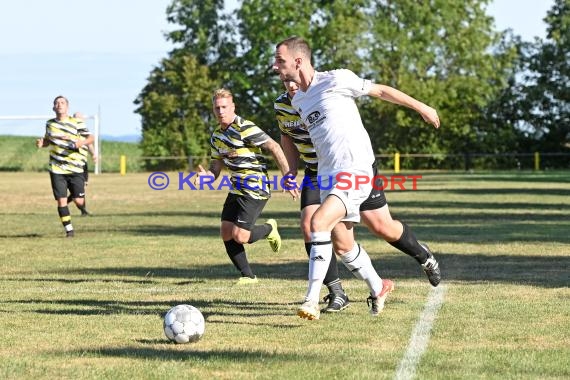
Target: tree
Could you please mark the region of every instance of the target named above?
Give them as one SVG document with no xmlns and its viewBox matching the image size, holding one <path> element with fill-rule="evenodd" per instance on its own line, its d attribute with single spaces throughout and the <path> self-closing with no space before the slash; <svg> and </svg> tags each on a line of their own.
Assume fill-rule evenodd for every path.
<svg viewBox="0 0 570 380">
<path fill-rule="evenodd" d="M 164 59 L 159 67 L 155 68 L 150 75 L 148 84 L 144 88 L 135 102 L 139 107 L 135 110 L 142 116 L 142 148 L 144 156 L 157 157 L 179 157 L 174 159 L 162 160 L 152 160 L 145 163 L 146 168 L 150 170 L 160 169 L 165 170 L 173 170 L 188 167 L 187 157 L 205 155 L 208 150 L 208 141 L 211 124 L 211 89 L 215 87 L 213 82 L 209 79 L 208 68 L 199 64 L 195 58 L 182 52 L 176 52 L 168 59 Z"/>
<path fill-rule="evenodd" d="M 371 29 L 374 35 L 373 44 L 370 48 L 370 77 L 401 90 L 435 107 L 441 115 L 442 127 L 437 133 L 427 127 L 415 112 L 385 103 L 369 102 L 365 103 L 364 119 L 381 126 L 371 136 L 375 148 L 388 152 L 398 151 L 409 153 L 456 153 L 477 152 L 485 148 L 478 143 L 485 108 L 508 84 L 509 71 L 516 56 L 515 48 L 506 43 L 501 45 L 501 36 L 492 30 L 492 19 L 485 14 L 485 1 L 450 2 L 437 0 L 419 3 L 412 0 L 378 2 L 373 12 L 374 18 L 383 22 L 374 23 Z"/>
<path fill-rule="evenodd" d="M 545 152 L 570 152 L 570 5 L 570 0 L 557 0 L 547 14 L 545 21 L 547 25 L 547 37 L 545 41 L 538 41 L 530 47 L 524 79 L 523 98 L 525 105 L 524 123 L 526 134 L 534 140 L 534 145 L 528 148 Z"/>
<path fill-rule="evenodd" d="M 486 15 L 484 7 L 488 0 L 467 0 L 462 2 L 402 0 L 357 0 L 348 2 L 343 0 L 243 0 L 232 14 L 225 13 L 221 0 L 174 0 L 168 8 L 168 20 L 178 27 L 166 37 L 179 46 L 165 62 L 176 59 L 179 54 L 194 57 L 196 67 L 208 67 L 199 81 L 192 82 L 192 90 L 211 94 L 213 82 L 229 88 L 234 94 L 238 114 L 250 119 L 277 138 L 278 134 L 272 108 L 273 100 L 285 89 L 271 70 L 275 43 L 292 35 L 304 36 L 313 47 L 313 61 L 318 70 L 348 68 L 360 75 L 396 87 L 437 108 L 441 114 L 444 127 L 437 133 L 427 127 L 416 113 L 386 103 L 362 98 L 361 103 L 362 116 L 377 152 L 428 152 L 455 153 L 481 149 L 483 135 L 495 145 L 501 145 L 500 135 L 485 125 L 484 113 L 489 104 L 507 87 L 516 55 L 515 47 L 492 30 L 492 19 Z M 176 118 L 175 104 L 172 100 L 173 111 L 160 117 Z M 139 99 L 153 101 L 146 91 Z M 176 86 L 172 91 L 178 97 L 183 96 Z"/>
</svg>

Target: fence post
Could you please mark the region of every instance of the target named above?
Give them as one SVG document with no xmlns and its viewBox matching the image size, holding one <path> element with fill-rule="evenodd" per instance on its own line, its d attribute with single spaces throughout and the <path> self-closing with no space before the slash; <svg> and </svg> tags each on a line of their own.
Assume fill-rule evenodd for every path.
<svg viewBox="0 0 570 380">
<path fill-rule="evenodd" d="M 121 175 L 125 175 L 126 173 L 126 155 L 121 155 L 120 158 L 120 173 Z"/>
<path fill-rule="evenodd" d="M 471 167 L 471 155 L 469 152 L 465 152 L 464 155 L 464 159 L 465 171 L 468 172 L 470 171 Z"/>
<path fill-rule="evenodd" d="M 540 169 L 540 156 L 539 152 L 535 152 L 534 155 L 534 169 L 535 171 L 539 171 Z"/>
<path fill-rule="evenodd" d="M 394 155 L 394 171 L 395 173 L 399 173 L 400 171 L 400 153 L 398 152 L 397 151 Z"/>
</svg>

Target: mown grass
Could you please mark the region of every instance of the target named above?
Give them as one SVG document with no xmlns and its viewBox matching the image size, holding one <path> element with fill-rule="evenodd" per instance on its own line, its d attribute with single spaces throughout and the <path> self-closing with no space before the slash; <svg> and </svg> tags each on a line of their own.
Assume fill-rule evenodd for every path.
<svg viewBox="0 0 570 380">
<path fill-rule="evenodd" d="M 2 218 L 0 292 L 0 379 L 100 379 L 165 379 L 169 378 L 226 379 L 393 379 L 431 288 L 416 262 L 358 227 L 358 236 L 382 276 L 394 279 L 396 287 L 379 319 L 368 316 L 365 285 L 340 268 L 344 285 L 353 305 L 338 315 L 324 315 L 320 321 L 301 321 L 294 313 L 306 290 L 307 263 L 298 223 L 298 204 L 276 192 L 261 217 L 277 217 L 284 240 L 283 252 L 275 256 L 263 240 L 246 248 L 261 283 L 248 287 L 233 286 L 237 276 L 218 237 L 219 215 L 226 191 L 177 190 L 174 172 L 168 190 L 154 191 L 148 187 L 148 173 L 92 176 L 88 190 L 88 206 L 95 216 L 81 219 L 72 207 L 77 237 L 64 240 L 46 173 L 0 173 L 0 214 Z M 431 245 L 440 260 L 447 292 L 432 329 L 428 348 L 415 371 L 418 379 L 561 379 L 569 377 L 570 337 L 569 275 L 570 263 L 570 180 L 567 173 L 501 173 L 464 175 L 426 174 L 418 183 L 418 191 L 394 191 L 387 194 L 393 215 L 411 224 L 417 236 Z M 162 316 L 173 304 L 190 303 L 201 309 L 207 320 L 205 337 L 197 344 L 179 345 L 168 343 L 162 332 Z"/>
</svg>

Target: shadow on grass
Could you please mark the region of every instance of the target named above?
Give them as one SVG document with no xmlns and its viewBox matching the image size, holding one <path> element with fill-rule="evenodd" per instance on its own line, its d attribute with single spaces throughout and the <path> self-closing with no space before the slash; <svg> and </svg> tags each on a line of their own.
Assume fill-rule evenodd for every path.
<svg viewBox="0 0 570 380">
<path fill-rule="evenodd" d="M 570 243 L 570 220 L 562 216 L 570 213 L 570 202 L 564 203 L 517 202 L 513 195 L 513 203 L 443 201 L 395 201 L 390 204 L 393 217 L 409 223 L 420 238 L 438 241 L 486 242 L 535 241 L 549 243 L 557 242 Z M 182 211 L 146 212 L 121 215 L 141 220 L 138 224 L 117 226 L 117 233 L 129 234 L 137 236 L 178 236 L 191 238 L 196 236 L 219 238 L 219 212 L 193 211 Z M 282 211 L 266 210 L 257 221 L 258 225 L 270 217 L 278 220 L 281 234 L 283 238 L 299 239 L 301 235 L 299 227 L 299 210 L 292 209 L 291 211 Z M 459 189 L 462 191 L 486 194 L 489 189 Z M 97 226 L 84 226 L 86 232 L 97 232 Z M 419 211 L 410 211 L 410 208 L 420 210 L 437 209 L 437 212 Z M 204 223 L 195 222 L 196 218 L 205 218 Z M 365 230 L 365 226 L 358 226 L 357 230 Z"/>
<path fill-rule="evenodd" d="M 462 217 L 452 214 L 446 220 L 440 220 L 440 215 L 434 216 L 427 214 L 423 215 L 400 213 L 392 216 L 406 222 L 412 229 L 420 241 L 448 243 L 488 244 L 499 243 L 525 242 L 550 244 L 557 243 L 570 244 L 570 221 L 538 217 L 533 221 L 523 219 L 510 221 L 498 218 L 482 219 L 476 216 L 468 216 Z M 368 239 L 376 239 L 363 227 L 357 227 L 357 240 Z"/>
<path fill-rule="evenodd" d="M 547 195 L 552 196 L 570 196 L 570 189 L 556 188 L 531 188 L 527 189 L 513 188 L 485 188 L 481 189 L 463 188 L 456 188 L 452 189 L 447 189 L 442 191 L 455 194 L 470 195 L 502 195 L 506 194 L 510 195 L 513 194 L 530 195 L 538 197 Z"/>
<path fill-rule="evenodd" d="M 551 243 L 559 242 L 564 243 L 570 243 L 570 236 L 567 232 L 570 228 L 570 220 L 565 220 L 561 214 L 550 214 L 542 212 L 522 212 L 512 213 L 492 212 L 460 214 L 450 209 L 450 212 L 440 211 L 436 213 L 422 212 L 418 213 L 401 210 L 396 206 L 391 209 L 393 218 L 401 220 L 411 225 L 419 238 L 434 241 L 443 241 L 474 243 L 482 242 L 487 243 L 499 242 L 528 241 Z M 191 238 L 195 237 L 219 239 L 219 226 L 183 224 L 176 221 L 171 224 L 164 224 L 127 226 L 116 232 L 138 236 L 174 236 Z M 278 220 L 280 233 L 283 239 L 301 239 L 298 217 L 298 213 L 282 212 L 275 212 L 270 215 Z M 408 202 L 405 207 L 440 207 L 441 203 L 424 203 L 412 204 Z M 559 205 L 544 207 L 550 209 L 570 212 L 570 207 Z M 366 226 L 358 225 L 357 233 L 367 232 Z M 97 232 L 96 227 L 85 227 L 83 232 Z M 211 243 L 219 249 L 222 240 Z M 477 205 L 474 205 L 473 210 L 484 210 Z M 469 209 L 471 205 L 465 204 L 462 209 Z M 259 219 L 258 224 L 263 223 L 264 219 Z"/>
<path fill-rule="evenodd" d="M 496 255 L 482 253 L 465 255 L 454 253 L 436 253 L 442 272 L 443 281 L 476 282 L 483 281 L 529 285 L 553 288 L 569 286 L 568 269 L 570 265 L 570 256 L 530 256 Z M 80 281 L 100 282 L 98 281 L 144 283 L 168 280 L 176 280 L 175 286 L 187 287 L 190 292 L 194 284 L 202 284 L 210 280 L 228 280 L 228 286 L 233 286 L 239 275 L 228 259 L 228 263 L 204 266 L 190 266 L 186 268 L 154 267 L 149 266 L 114 268 L 95 268 L 73 269 L 55 272 L 43 273 L 44 277 L 14 277 L 6 276 L 0 281 L 59 281 L 72 283 Z M 427 287 L 427 280 L 419 265 L 411 258 L 403 254 L 392 254 L 377 258 L 371 251 L 374 266 L 382 276 L 394 279 L 425 279 Z M 252 269 L 260 279 L 293 280 L 307 280 L 308 266 L 303 253 L 298 260 L 284 263 L 261 263 L 250 257 Z M 338 266 L 341 278 L 354 278 L 340 262 Z M 119 279 L 108 279 L 109 275 Z M 80 279 L 73 278 L 81 275 Z"/>
<path fill-rule="evenodd" d="M 486 243 L 519 242 L 570 243 L 570 221 L 563 221 L 559 215 L 521 214 L 511 214 L 459 215 L 455 213 L 441 213 L 437 214 L 400 212 L 393 213 L 393 217 L 409 224 L 420 239 L 445 242 Z M 187 237 L 191 247 L 191 239 L 195 237 L 217 239 L 211 243 L 213 248 L 224 251 L 217 227 L 203 226 L 158 225 L 145 225 L 128 228 L 123 233 L 145 236 L 167 236 Z M 302 239 L 297 221 L 286 224 L 280 224 L 279 229 L 282 239 Z M 365 238 L 373 238 L 365 226 L 356 226 L 358 240 Z"/>
<path fill-rule="evenodd" d="M 95 278 L 91 277 L 77 278 L 53 277 L 52 278 L 36 277 L 14 277 L 10 278 L 4 278 L 0 281 L 5 282 L 9 281 L 12 282 L 54 282 L 68 284 L 74 284 L 90 282 L 115 283 L 125 283 L 144 284 L 148 284 L 155 283 L 155 281 L 144 278 L 138 279 L 129 279 L 119 278 L 115 279 L 103 278 Z"/>
<path fill-rule="evenodd" d="M 488 181 L 493 181 L 523 183 L 570 183 L 570 178 L 566 171 L 560 171 L 558 172 L 548 173 L 544 172 L 540 173 L 533 172 L 523 173 L 515 173 L 517 172 L 501 174 L 495 172 L 491 174 L 470 174 L 468 175 L 462 174 L 450 176 L 446 176 L 439 178 L 435 178 L 428 174 L 428 175 L 423 176 L 424 179 L 432 181 L 444 182 L 457 181 L 471 181 L 475 182 Z"/>
<path fill-rule="evenodd" d="M 110 315 L 155 315 L 162 318 L 172 306 L 182 304 L 190 304 L 200 309 L 207 323 L 218 323 L 223 324 L 227 323 L 284 328 L 298 328 L 298 324 L 283 325 L 283 323 L 267 323 L 262 317 L 290 316 L 291 312 L 288 304 L 284 302 L 271 302 L 257 301 L 253 302 L 246 299 L 240 300 L 217 299 L 206 301 L 195 299 L 174 299 L 166 301 L 128 301 L 81 299 L 64 299 L 54 300 L 34 299 L 7 300 L 5 304 L 19 304 L 34 305 L 32 309 L 24 312 L 51 315 L 105 316 Z M 234 322 L 210 320 L 210 316 L 232 318 L 240 318 Z M 214 306 L 216 310 L 215 314 L 208 313 Z"/>
<path fill-rule="evenodd" d="M 0 238 L 22 238 L 26 239 L 31 238 L 38 238 L 43 236 L 37 233 L 26 233 L 24 234 L 0 234 Z"/>
<path fill-rule="evenodd" d="M 166 348 L 133 347 L 117 348 L 104 348 L 91 350 L 65 351 L 61 351 L 61 355 L 66 356 L 75 355 L 101 357 L 102 356 L 114 357 L 137 358 L 165 361 L 181 361 L 194 362 L 202 364 L 206 361 L 211 360 L 224 360 L 244 362 L 249 362 L 258 364 L 260 360 L 267 361 L 284 361 L 297 362 L 310 360 L 311 355 L 305 352 L 301 354 L 276 353 L 267 351 L 256 351 L 249 348 L 245 349 L 225 350 L 208 349 L 207 351 L 198 349 L 199 345 L 194 350 L 192 344 L 184 345 L 184 350 L 179 350 L 180 346 L 170 342 L 172 349 Z M 164 341 L 156 343 L 164 343 Z"/>
<path fill-rule="evenodd" d="M 396 200 L 391 203 L 389 199 L 389 205 L 397 209 L 401 207 L 412 208 L 435 208 L 441 210 L 455 210 L 459 209 L 476 210 L 489 210 L 493 214 L 502 215 L 506 217 L 519 215 L 517 214 L 509 213 L 508 210 L 519 211 L 523 211 L 530 214 L 540 213 L 546 211 L 562 211 L 560 212 L 570 211 L 570 201 L 567 203 L 541 203 L 519 202 L 500 203 L 494 202 L 472 202 L 450 201 L 409 201 L 411 200 L 400 201 Z M 507 212 L 499 212 L 499 210 L 506 210 Z"/>
</svg>

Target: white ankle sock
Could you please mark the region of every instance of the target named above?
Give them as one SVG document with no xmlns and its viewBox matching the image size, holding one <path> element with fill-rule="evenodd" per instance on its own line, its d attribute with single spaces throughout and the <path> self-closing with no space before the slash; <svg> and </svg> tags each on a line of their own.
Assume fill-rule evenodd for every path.
<svg viewBox="0 0 570 380">
<path fill-rule="evenodd" d="M 318 302 L 320 297 L 320 290 L 327 272 L 332 256 L 332 251 L 331 232 L 313 232 L 311 235 L 311 249 L 309 261 L 309 282 L 306 299 L 314 302 Z"/>
<path fill-rule="evenodd" d="M 342 263 L 353 273 L 353 275 L 357 278 L 365 281 L 369 288 L 372 296 L 376 296 L 382 291 L 382 281 L 380 277 L 373 267 L 371 260 L 364 248 L 355 243 L 354 247 L 347 253 L 341 256 Z"/>
</svg>

